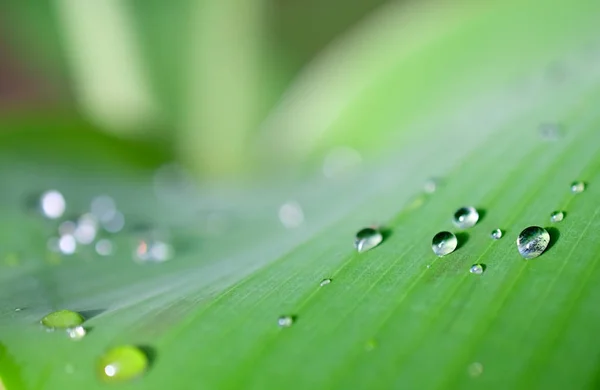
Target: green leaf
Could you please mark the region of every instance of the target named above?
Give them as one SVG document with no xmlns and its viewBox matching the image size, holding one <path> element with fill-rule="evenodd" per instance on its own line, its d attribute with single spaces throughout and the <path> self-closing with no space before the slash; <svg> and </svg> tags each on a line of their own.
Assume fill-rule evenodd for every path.
<svg viewBox="0 0 600 390">
<path fill-rule="evenodd" d="M 600 79 L 598 50 L 589 47 L 599 5 L 591 2 L 575 6 L 565 1 L 545 8 L 542 17 L 535 13 L 542 2 L 517 8 L 514 1 L 487 11 L 470 11 L 467 27 L 446 31 L 437 43 L 408 54 L 384 75 L 374 71 L 361 74 L 368 88 L 340 102 L 342 108 L 321 131 L 304 150 L 314 153 L 306 165 L 316 167 L 318 153 L 343 142 L 377 152 L 344 177 L 329 179 L 316 172 L 292 183 L 275 179 L 227 185 L 196 185 L 172 165 L 162 166 L 173 157 L 151 145 L 139 146 L 97 135 L 77 121 L 53 118 L 14 118 L 3 123 L 0 135 L 0 208 L 3 221 L 0 242 L 0 377 L 6 389 L 106 388 L 95 372 L 100 358 L 113 347 L 130 344 L 144 350 L 151 365 L 146 374 L 118 387 L 135 389 L 208 388 L 370 389 L 405 388 L 597 388 L 600 313 L 596 303 L 600 299 L 598 257 L 600 154 Z M 80 246 L 72 257 L 49 252 L 46 241 L 57 235 L 58 221 L 45 220 L 27 201 L 48 188 L 62 191 L 67 203 L 66 219 L 87 211 L 94 195 L 110 194 L 125 215 L 126 229 L 114 235 L 102 233 L 114 242 L 115 254 L 102 258 L 89 246 Z M 160 264 L 138 264 L 132 256 L 147 224 L 161 231 L 175 248 L 175 258 Z M 75 310 L 86 318 L 87 336 L 75 342 L 61 332 L 44 332 L 39 319 L 57 309 Z M 531 225 L 545 226 L 552 236 L 549 248 L 539 258 L 523 260 L 514 243 L 519 232 Z M 383 224 L 389 234 L 378 247 L 358 254 L 352 246 L 355 232 L 374 223 Z M 431 238 L 443 229 L 458 233 L 460 244 L 455 252 L 439 259 L 431 250 Z M 303 207 L 304 223 L 296 229 L 285 229 L 277 219 L 279 206 L 292 199 Z M 458 232 L 450 221 L 455 210 L 463 206 L 477 207 L 482 218 L 473 228 Z M 520 42 L 528 27 L 549 38 L 538 51 L 528 52 L 539 41 Z M 560 123 L 561 136 L 546 141 L 538 132 L 541 123 Z M 463 77 L 454 80 L 440 68 L 433 71 L 425 65 L 446 62 Z M 430 177 L 441 178 L 436 193 L 424 193 L 422 184 Z M 577 195 L 569 191 L 572 180 L 586 181 L 588 189 Z M 475 59 L 488 41 L 497 43 L 480 65 Z M 550 214 L 557 209 L 567 213 L 563 222 L 550 224 Z M 282 314 L 295 318 L 291 327 L 279 328 L 277 321 Z M 483 275 L 469 274 L 471 264 L 485 264 Z M 554 60 L 565 72 L 559 77 L 546 66 Z M 499 241 L 489 237 L 496 227 L 506 232 Z M 287 114 L 313 111 L 292 104 Z M 352 125 L 348 134 L 340 134 L 345 125 Z M 386 158 L 382 145 L 393 151 Z M 414 80 L 404 91 L 401 83 Z"/>
</svg>

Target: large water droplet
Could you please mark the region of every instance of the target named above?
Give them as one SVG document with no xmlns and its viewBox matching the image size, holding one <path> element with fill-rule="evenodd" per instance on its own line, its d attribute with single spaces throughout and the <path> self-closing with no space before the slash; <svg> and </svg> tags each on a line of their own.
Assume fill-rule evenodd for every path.
<svg viewBox="0 0 600 390">
<path fill-rule="evenodd" d="M 503 231 L 500 229 L 496 229 L 492 231 L 490 235 L 492 239 L 496 240 L 500 239 L 503 235 Z"/>
<path fill-rule="evenodd" d="M 131 380 L 143 374 L 146 370 L 149 364 L 148 357 L 139 347 L 129 345 L 112 348 L 102 355 L 98 361 L 97 368 L 99 377 L 106 382 L 119 382 Z"/>
<path fill-rule="evenodd" d="M 85 320 L 82 315 L 76 312 L 69 310 L 60 310 L 51 313 L 42 318 L 41 323 L 45 327 L 50 330 L 57 328 L 64 329 L 74 328 L 80 326 Z"/>
<path fill-rule="evenodd" d="M 453 252 L 456 248 L 458 244 L 458 241 L 455 235 L 450 232 L 445 231 L 437 233 L 433 238 L 432 243 L 432 249 L 435 254 L 441 257 Z"/>
<path fill-rule="evenodd" d="M 586 185 L 584 182 L 580 181 L 576 181 L 571 184 L 571 192 L 574 193 L 580 193 L 584 191 L 586 186 Z"/>
<path fill-rule="evenodd" d="M 561 211 L 553 211 L 555 212 L 551 213 L 550 219 L 552 223 L 561 222 L 564 218 L 564 213 Z"/>
<path fill-rule="evenodd" d="M 517 248 L 522 257 L 526 259 L 531 259 L 537 257 L 542 254 L 547 247 L 550 241 L 550 235 L 545 229 L 537 226 L 530 226 L 522 231 L 517 238 Z"/>
<path fill-rule="evenodd" d="M 471 266 L 469 271 L 473 274 L 479 275 L 483 274 L 483 273 L 485 269 L 484 265 L 480 264 L 475 264 Z"/>
<path fill-rule="evenodd" d="M 471 207 L 462 207 L 455 212 L 453 218 L 453 223 L 458 227 L 462 229 L 469 228 L 475 225 L 479 218 L 479 213 L 475 208 Z"/>
<path fill-rule="evenodd" d="M 369 227 L 361 230 L 356 234 L 355 241 L 355 247 L 359 253 L 364 252 L 375 247 L 381 243 L 383 239 L 381 232 L 374 228 Z"/>
<path fill-rule="evenodd" d="M 75 326 L 77 327 L 69 328 L 67 330 L 67 334 L 70 339 L 75 340 L 80 340 L 84 338 L 87 333 L 86 329 L 82 326 Z"/>
<path fill-rule="evenodd" d="M 289 327 L 293 325 L 294 321 L 294 317 L 289 315 L 283 315 L 285 316 L 280 316 L 278 319 L 278 325 L 281 327 Z"/>
<path fill-rule="evenodd" d="M 54 190 L 50 190 L 43 193 L 40 199 L 40 204 L 42 212 L 47 218 L 54 219 L 60 218 L 63 214 L 66 208 L 66 202 L 62 194 L 58 191 Z"/>
</svg>

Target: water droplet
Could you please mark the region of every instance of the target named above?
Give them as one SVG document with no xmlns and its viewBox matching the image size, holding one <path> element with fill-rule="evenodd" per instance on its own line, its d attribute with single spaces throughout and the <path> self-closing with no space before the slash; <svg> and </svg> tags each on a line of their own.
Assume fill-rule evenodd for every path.
<svg viewBox="0 0 600 390">
<path fill-rule="evenodd" d="M 496 229 L 492 231 L 490 235 L 492 239 L 496 240 L 500 239 L 503 235 L 503 231 L 500 229 Z"/>
<path fill-rule="evenodd" d="M 586 185 L 584 182 L 580 181 L 576 181 L 571 184 L 571 192 L 574 193 L 580 193 L 584 191 L 586 187 Z"/>
<path fill-rule="evenodd" d="M 63 214 L 66 208 L 66 202 L 62 194 L 58 191 L 54 190 L 50 190 L 43 193 L 40 200 L 41 205 L 41 209 L 43 213 L 47 218 L 54 219 L 60 218 Z"/>
<path fill-rule="evenodd" d="M 471 207 L 462 207 L 455 212 L 453 218 L 453 222 L 457 227 L 462 229 L 469 228 L 475 225 L 479 218 L 479 213 L 475 208 Z"/>
<path fill-rule="evenodd" d="M 105 230 L 110 233 L 116 233 L 120 231 L 124 228 L 125 222 L 125 217 L 120 211 L 116 211 L 110 219 L 102 221 L 102 225 Z"/>
<path fill-rule="evenodd" d="M 118 382 L 131 380 L 141 375 L 147 370 L 149 362 L 148 357 L 140 348 L 130 345 L 126 345 L 113 348 L 104 353 L 98 360 L 97 368 L 99 377 L 106 382 Z"/>
<path fill-rule="evenodd" d="M 320 285 L 321 287 L 327 285 L 331 283 L 333 281 L 330 279 L 323 279 L 320 283 Z"/>
<path fill-rule="evenodd" d="M 484 266 L 481 264 L 475 264 L 470 267 L 470 273 L 474 274 L 479 275 L 483 274 L 484 270 Z"/>
<path fill-rule="evenodd" d="M 142 262 L 163 262 L 169 260 L 173 255 L 173 248 L 168 244 L 162 241 L 158 240 L 141 240 L 137 246 L 135 254 L 137 259 Z"/>
<path fill-rule="evenodd" d="M 300 205 L 297 202 L 291 201 L 282 205 L 279 210 L 279 218 L 284 227 L 289 228 L 295 228 L 301 225 L 304 220 L 304 216 L 303 211 Z"/>
<path fill-rule="evenodd" d="M 557 222 L 561 222 L 564 218 L 564 213 L 561 211 L 555 211 L 551 214 L 550 218 L 551 222 L 555 223 Z"/>
<path fill-rule="evenodd" d="M 117 211 L 115 201 L 110 196 L 104 195 L 99 195 L 94 198 L 91 203 L 91 212 L 99 221 L 103 223 L 111 220 L 115 215 Z"/>
<path fill-rule="evenodd" d="M 60 310 L 51 313 L 47 315 L 41 320 L 41 324 L 51 331 L 56 328 L 65 329 L 74 328 L 79 326 L 85 321 L 82 315 L 76 312 L 69 310 Z"/>
<path fill-rule="evenodd" d="M 562 133 L 560 124 L 554 123 L 543 123 L 539 125 L 538 130 L 541 138 L 546 141 L 555 141 L 561 138 Z"/>
<path fill-rule="evenodd" d="M 23 308 L 15 308 L 14 310 L 15 312 L 19 312 L 23 310 Z"/>
<path fill-rule="evenodd" d="M 294 321 L 294 317 L 289 315 L 283 315 L 285 316 L 280 316 L 278 319 L 278 325 L 281 327 L 289 327 L 293 325 Z"/>
<path fill-rule="evenodd" d="M 107 239 L 101 239 L 96 243 L 95 248 L 96 251 L 99 255 L 104 256 L 108 256 L 112 254 L 113 249 L 113 245 L 111 241 Z"/>
<path fill-rule="evenodd" d="M 456 248 L 458 244 L 458 241 L 456 237 L 452 232 L 443 231 L 438 233 L 433 237 L 432 244 L 432 249 L 435 254 L 441 257 L 453 252 Z"/>
<path fill-rule="evenodd" d="M 323 168 L 323 172 L 324 176 L 331 179 L 332 178 L 342 177 L 356 169 L 362 163 L 362 157 L 360 153 L 354 149 L 349 147 L 336 147 L 329 152 L 324 159 Z"/>
<path fill-rule="evenodd" d="M 468 368 L 468 374 L 472 377 L 476 377 L 482 374 L 483 372 L 483 366 L 482 364 L 478 362 L 473 362 L 475 363 L 470 364 Z"/>
<path fill-rule="evenodd" d="M 94 240 L 96 236 L 97 232 L 97 222 L 96 217 L 92 214 L 87 213 L 83 215 L 78 219 L 77 226 L 73 235 L 78 242 L 84 245 L 91 244 Z"/>
<path fill-rule="evenodd" d="M 537 257 L 542 254 L 547 247 L 550 241 L 550 235 L 545 229 L 537 226 L 530 226 L 522 231 L 517 238 L 517 248 L 522 257 L 526 259 L 531 259 Z"/>
<path fill-rule="evenodd" d="M 85 328 L 82 326 L 75 326 L 77 327 L 69 328 L 66 330 L 69 338 L 73 340 L 81 340 L 85 336 L 87 332 Z"/>
<path fill-rule="evenodd" d="M 438 185 L 438 181 L 436 179 L 432 179 L 432 178 L 426 181 L 424 185 L 424 190 L 427 194 L 431 194 L 435 192 L 437 189 Z"/>
<path fill-rule="evenodd" d="M 58 241 L 58 248 L 61 253 L 66 255 L 70 255 L 74 253 L 76 249 L 76 245 L 77 246 L 75 237 L 72 235 L 67 234 L 67 235 L 62 236 Z"/>
<path fill-rule="evenodd" d="M 381 243 L 383 239 L 381 232 L 374 228 L 369 227 L 361 230 L 356 234 L 355 241 L 355 247 L 360 254 L 375 247 Z"/>
</svg>

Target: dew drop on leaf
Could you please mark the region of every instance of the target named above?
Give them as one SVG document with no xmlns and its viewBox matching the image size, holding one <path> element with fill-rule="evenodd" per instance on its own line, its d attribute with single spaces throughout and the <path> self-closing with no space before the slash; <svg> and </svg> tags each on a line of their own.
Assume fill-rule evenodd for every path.
<svg viewBox="0 0 600 390">
<path fill-rule="evenodd" d="M 69 310 L 60 310 L 51 313 L 47 315 L 41 320 L 41 324 L 49 330 L 52 330 L 57 328 L 61 329 L 65 329 L 74 328 L 80 326 L 84 321 L 83 316 L 79 313 Z"/>
<path fill-rule="evenodd" d="M 371 249 L 382 243 L 383 237 L 380 231 L 374 228 L 369 227 L 361 230 L 356 234 L 355 241 L 354 245 L 358 252 L 361 253 Z"/>
<path fill-rule="evenodd" d="M 294 321 L 294 320 L 293 316 L 288 315 L 284 315 L 279 317 L 277 322 L 280 327 L 290 327 L 293 325 Z"/>
<path fill-rule="evenodd" d="M 522 231 L 519 235 L 516 242 L 518 250 L 522 257 L 526 259 L 531 259 L 537 257 L 542 254 L 547 247 L 550 241 L 550 235 L 545 229 L 537 226 L 530 226 Z"/>
<path fill-rule="evenodd" d="M 490 235 L 492 239 L 497 240 L 503 237 L 503 233 L 501 229 L 496 229 L 492 231 Z"/>
<path fill-rule="evenodd" d="M 458 241 L 455 235 L 450 232 L 445 231 L 437 233 L 433 238 L 432 241 L 432 250 L 436 255 L 441 257 L 453 252 L 456 248 L 458 244 Z"/>
<path fill-rule="evenodd" d="M 586 184 L 584 182 L 580 181 L 576 181 L 571 184 L 571 192 L 574 193 L 581 193 L 584 191 L 585 191 Z"/>
<path fill-rule="evenodd" d="M 453 218 L 453 222 L 457 227 L 462 229 L 469 228 L 475 225 L 479 219 L 479 214 L 477 210 L 473 207 L 462 207 L 455 212 Z"/>
<path fill-rule="evenodd" d="M 550 221 L 554 223 L 559 222 L 561 222 L 564 218 L 564 213 L 561 211 L 554 211 L 552 214 L 551 212 Z"/>
<path fill-rule="evenodd" d="M 100 378 L 107 382 L 119 382 L 131 380 L 141 375 L 147 370 L 149 362 L 146 353 L 136 346 L 129 345 L 125 345 L 113 348 L 107 351 L 98 359 L 97 368 L 97 372 Z"/>
<path fill-rule="evenodd" d="M 481 264 L 475 264 L 471 266 L 469 271 L 473 274 L 479 275 L 483 274 L 484 270 L 484 266 Z"/>
<path fill-rule="evenodd" d="M 54 190 L 50 190 L 45 192 L 41 195 L 40 202 L 41 211 L 47 218 L 54 219 L 60 218 L 63 214 L 66 208 L 66 202 L 63 196 L 59 191 Z"/>
<path fill-rule="evenodd" d="M 69 338 L 73 340 L 80 340 L 84 338 L 87 333 L 86 329 L 82 326 L 80 325 L 72 328 L 68 328 L 66 331 Z"/>
<path fill-rule="evenodd" d="M 322 287 L 331 283 L 332 280 L 328 278 L 327 279 L 323 279 L 320 283 L 321 288 Z"/>
</svg>

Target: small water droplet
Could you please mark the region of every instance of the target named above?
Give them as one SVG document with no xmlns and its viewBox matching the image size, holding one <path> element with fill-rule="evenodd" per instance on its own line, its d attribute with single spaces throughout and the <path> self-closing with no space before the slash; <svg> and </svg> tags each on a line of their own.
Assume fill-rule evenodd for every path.
<svg viewBox="0 0 600 390">
<path fill-rule="evenodd" d="M 497 240 L 503 237 L 503 231 L 500 229 L 496 229 L 492 231 L 490 235 L 492 239 Z"/>
<path fill-rule="evenodd" d="M 287 315 L 283 315 L 285 316 L 280 316 L 278 319 L 278 325 L 281 327 L 290 327 L 293 325 L 294 321 L 294 320 L 293 316 Z"/>
<path fill-rule="evenodd" d="M 383 239 L 381 232 L 374 228 L 369 227 L 361 230 L 356 234 L 355 241 L 354 245 L 358 252 L 361 253 L 371 249 L 375 247 L 381 243 Z"/>
<path fill-rule="evenodd" d="M 320 283 L 320 285 L 321 287 L 327 285 L 331 283 L 333 281 L 330 279 L 323 279 Z"/>
<path fill-rule="evenodd" d="M 119 382 L 131 380 L 141 375 L 147 370 L 149 362 L 148 357 L 140 348 L 130 345 L 126 345 L 113 348 L 104 353 L 99 359 L 97 365 L 97 371 L 100 378 L 107 382 Z"/>
<path fill-rule="evenodd" d="M 66 208 L 66 202 L 63 196 L 59 191 L 54 190 L 50 190 L 43 193 L 40 199 L 40 204 L 42 212 L 47 218 L 54 219 L 60 218 L 63 214 Z"/>
<path fill-rule="evenodd" d="M 66 331 L 70 339 L 78 341 L 79 340 L 83 339 L 87 332 L 85 328 L 82 326 L 77 326 L 72 328 L 68 328 Z"/>
<path fill-rule="evenodd" d="M 85 321 L 82 315 L 76 312 L 69 310 L 60 310 L 51 313 L 47 315 L 41 320 L 41 324 L 49 330 L 52 330 L 57 328 L 64 329 L 74 328 L 79 326 Z"/>
<path fill-rule="evenodd" d="M 438 181 L 436 179 L 430 178 L 424 184 L 424 189 L 425 193 L 430 194 L 434 193 L 437 189 L 438 185 Z"/>
<path fill-rule="evenodd" d="M 473 362 L 475 363 L 470 364 L 468 368 L 468 374 L 472 377 L 476 377 L 482 374 L 483 372 L 483 366 L 482 364 L 478 362 Z"/>
<path fill-rule="evenodd" d="M 470 267 L 470 273 L 474 274 L 479 275 L 483 274 L 484 270 L 484 266 L 481 264 L 475 264 Z"/>
<path fill-rule="evenodd" d="M 561 222 L 564 218 L 564 213 L 561 211 L 555 211 L 551 214 L 550 218 L 551 222 L 555 223 L 557 222 Z"/>
<path fill-rule="evenodd" d="M 584 190 L 585 192 L 586 185 L 584 182 L 580 181 L 576 181 L 571 184 L 571 192 L 574 193 L 582 193 Z"/>
<path fill-rule="evenodd" d="M 452 232 L 443 231 L 438 233 L 433 237 L 432 242 L 432 249 L 435 254 L 441 257 L 453 252 L 456 248 L 458 244 L 458 241 L 456 237 Z"/>
<path fill-rule="evenodd" d="M 136 249 L 135 255 L 137 260 L 141 262 L 155 262 L 157 263 L 166 261 L 172 258 L 174 250 L 171 245 L 159 240 L 141 240 L 138 245 Z"/>
<path fill-rule="evenodd" d="M 303 223 L 304 219 L 304 215 L 303 211 L 301 207 L 298 203 L 294 201 L 284 203 L 279 210 L 279 218 L 284 227 L 289 229 L 298 227 Z"/>
<path fill-rule="evenodd" d="M 538 128 L 539 133 L 541 138 L 546 141 L 555 141 L 562 137 L 562 133 L 561 126 L 556 123 L 541 123 Z"/>
<path fill-rule="evenodd" d="M 105 230 L 110 233 L 117 233 L 123 229 L 125 225 L 125 218 L 123 214 L 119 211 L 115 211 L 111 218 L 106 220 L 102 221 L 102 225 Z"/>
<path fill-rule="evenodd" d="M 113 250 L 113 246 L 112 242 L 108 239 L 101 239 L 96 243 L 95 248 L 96 251 L 99 255 L 104 256 L 108 256 L 112 254 Z"/>
<path fill-rule="evenodd" d="M 517 238 L 517 248 L 522 257 L 526 259 L 531 259 L 537 257 L 542 254 L 547 247 L 550 241 L 550 235 L 545 229 L 537 226 L 530 226 L 522 231 Z"/>
<path fill-rule="evenodd" d="M 73 235 L 78 243 L 85 245 L 91 244 L 94 240 L 96 236 L 97 232 L 97 222 L 96 217 L 92 214 L 88 213 L 83 215 L 78 219 L 77 226 L 73 234 Z"/>
<path fill-rule="evenodd" d="M 66 235 L 68 234 L 72 235 L 74 234 L 77 227 L 77 224 L 73 221 L 63 221 L 59 226 L 58 231 L 60 236 Z"/>
<path fill-rule="evenodd" d="M 61 253 L 66 255 L 70 255 L 74 253 L 77 245 L 75 237 L 72 235 L 66 234 L 68 235 L 61 236 L 58 241 L 58 248 Z"/>
<path fill-rule="evenodd" d="M 475 225 L 479 218 L 479 213 L 475 208 L 471 207 L 462 207 L 455 212 L 453 218 L 453 222 L 457 227 L 462 229 L 469 228 Z"/>
</svg>

